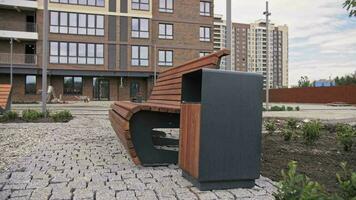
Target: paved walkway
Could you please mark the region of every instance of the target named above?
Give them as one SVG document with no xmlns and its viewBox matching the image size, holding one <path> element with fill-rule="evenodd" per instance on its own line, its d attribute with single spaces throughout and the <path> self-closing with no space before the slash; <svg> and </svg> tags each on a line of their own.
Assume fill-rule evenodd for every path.
<svg viewBox="0 0 356 200">
<path fill-rule="evenodd" d="M 123 148 L 117 140 L 106 115 L 80 115 L 67 124 L 1 124 L 0 131 L 5 135 L 10 129 L 14 135 L 17 129 L 31 131 L 44 132 L 43 136 L 28 154 L 22 156 L 0 173 L 0 200 L 31 199 L 35 200 L 48 199 L 88 199 L 105 200 L 116 199 L 120 200 L 149 199 L 256 199 L 266 200 L 273 199 L 271 194 L 276 190 L 270 180 L 262 177 L 257 181 L 254 189 L 239 189 L 201 192 L 182 177 L 180 169 L 175 165 L 167 167 L 146 168 L 134 166 Z"/>
</svg>

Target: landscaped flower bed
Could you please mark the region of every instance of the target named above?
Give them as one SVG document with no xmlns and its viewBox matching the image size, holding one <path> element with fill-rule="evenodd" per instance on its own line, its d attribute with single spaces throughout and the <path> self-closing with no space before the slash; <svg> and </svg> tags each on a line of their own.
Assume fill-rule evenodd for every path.
<svg viewBox="0 0 356 200">
<path fill-rule="evenodd" d="M 74 118 L 70 112 L 71 111 L 63 111 L 52 113 L 51 114 L 48 110 L 47 113 L 43 113 L 35 110 L 23 110 L 21 117 L 17 112 L 11 111 L 5 112 L 4 114 L 0 116 L 0 123 L 42 123 L 59 122 L 64 123 L 68 122 Z"/>
<path fill-rule="evenodd" d="M 297 161 L 298 165 L 298 172 L 307 176 L 312 180 L 317 182 L 324 186 L 327 192 L 335 192 L 339 190 L 339 186 L 336 174 L 343 169 L 339 165 L 345 161 L 352 171 L 356 171 L 356 143 L 355 139 L 356 135 L 353 127 L 345 125 L 326 125 L 317 121 L 303 122 L 299 122 L 292 120 L 268 120 L 265 124 L 267 131 L 263 134 L 262 167 L 262 175 L 270 178 L 275 181 L 282 181 L 281 169 L 286 170 L 290 161 Z"/>
</svg>

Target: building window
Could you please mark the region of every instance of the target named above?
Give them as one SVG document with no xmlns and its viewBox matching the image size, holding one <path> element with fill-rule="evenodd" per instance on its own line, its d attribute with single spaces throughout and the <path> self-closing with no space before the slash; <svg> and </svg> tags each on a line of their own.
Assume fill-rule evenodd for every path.
<svg viewBox="0 0 356 200">
<path fill-rule="evenodd" d="M 104 36 L 104 15 L 80 14 L 76 13 L 58 12 L 51 11 L 50 16 L 50 32 L 53 33 L 75 34 L 84 35 L 89 35 Z"/>
<path fill-rule="evenodd" d="M 203 16 L 211 16 L 211 4 L 212 3 L 208 2 L 201 1 L 200 4 L 200 15 Z"/>
<path fill-rule="evenodd" d="M 131 61 L 132 66 L 148 66 L 149 60 L 148 51 L 148 47 L 146 46 L 132 46 L 132 50 Z"/>
<path fill-rule="evenodd" d="M 200 52 L 199 55 L 199 57 L 203 57 L 209 55 L 211 53 L 209 52 Z"/>
<path fill-rule="evenodd" d="M 143 10 L 148 11 L 149 9 L 149 0 L 132 0 L 132 4 L 131 5 L 133 6 L 131 6 L 133 10 Z"/>
<path fill-rule="evenodd" d="M 173 39 L 173 24 L 159 24 L 159 38 L 162 39 Z"/>
<path fill-rule="evenodd" d="M 34 75 L 28 75 L 26 76 L 25 85 L 25 94 L 36 94 L 36 76 Z"/>
<path fill-rule="evenodd" d="M 173 6 L 174 2 L 173 1 L 175 0 L 159 0 L 159 10 L 160 12 L 173 13 Z"/>
<path fill-rule="evenodd" d="M 50 0 L 50 2 L 57 3 L 67 4 L 82 5 L 93 6 L 104 7 L 105 5 L 104 0 Z"/>
<path fill-rule="evenodd" d="M 159 60 L 158 65 L 163 66 L 173 66 L 173 51 L 171 50 L 159 50 Z"/>
<path fill-rule="evenodd" d="M 80 95 L 82 94 L 83 82 L 82 77 L 64 77 L 64 94 L 67 95 Z"/>
<path fill-rule="evenodd" d="M 200 41 L 210 42 L 210 34 L 211 36 L 210 32 L 211 28 L 209 27 L 200 27 Z"/>
<path fill-rule="evenodd" d="M 135 38 L 149 38 L 149 20 L 144 18 L 132 18 L 132 37 Z"/>
<path fill-rule="evenodd" d="M 104 65 L 104 44 L 83 43 L 79 43 L 57 42 L 50 42 L 50 63 L 55 64 L 81 64 L 100 65 Z"/>
</svg>

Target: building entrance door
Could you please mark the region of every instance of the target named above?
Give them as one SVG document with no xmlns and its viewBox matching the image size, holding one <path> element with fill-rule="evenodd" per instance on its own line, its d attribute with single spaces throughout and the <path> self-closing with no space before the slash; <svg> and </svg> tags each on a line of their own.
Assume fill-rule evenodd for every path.
<svg viewBox="0 0 356 200">
<path fill-rule="evenodd" d="M 23 56 L 25 56 L 24 60 L 25 58 L 25 63 L 28 64 L 36 64 L 35 61 L 36 48 L 35 44 L 25 44 L 25 55 Z"/>
<path fill-rule="evenodd" d="M 109 101 L 110 99 L 110 81 L 106 79 L 98 78 L 93 78 L 93 90 L 94 88 L 93 96 L 94 100 L 101 101 Z"/>
</svg>

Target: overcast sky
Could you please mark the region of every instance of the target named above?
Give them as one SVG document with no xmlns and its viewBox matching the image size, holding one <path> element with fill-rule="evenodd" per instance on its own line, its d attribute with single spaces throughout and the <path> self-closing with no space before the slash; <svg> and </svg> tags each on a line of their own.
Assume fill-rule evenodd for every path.
<svg viewBox="0 0 356 200">
<path fill-rule="evenodd" d="M 301 76 L 306 75 L 312 80 L 339 76 L 352 73 L 356 71 L 356 17 L 349 18 L 346 11 L 342 7 L 343 0 L 270 0 L 270 7 L 272 14 L 271 21 L 277 24 L 287 24 L 289 27 L 289 35 L 290 39 L 289 50 L 289 85 L 296 85 Z M 232 12 L 234 22 L 250 23 L 258 19 L 264 18 L 262 14 L 265 8 L 265 0 L 232 0 Z M 215 0 L 215 14 L 225 14 L 225 0 Z"/>
</svg>

